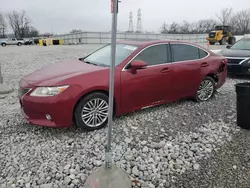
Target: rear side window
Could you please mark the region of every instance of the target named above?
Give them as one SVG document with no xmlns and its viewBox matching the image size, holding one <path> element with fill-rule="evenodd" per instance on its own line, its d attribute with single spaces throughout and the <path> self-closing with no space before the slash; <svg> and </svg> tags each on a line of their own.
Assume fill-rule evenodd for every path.
<svg viewBox="0 0 250 188">
<path fill-rule="evenodd" d="M 200 55 L 204 56 L 205 55 L 202 51 L 201 54 L 199 48 L 190 45 L 184 44 L 171 44 L 171 46 L 173 61 L 176 62 L 182 61 L 195 60 L 200 59 Z"/>
<path fill-rule="evenodd" d="M 200 58 L 203 58 L 207 56 L 209 54 L 207 52 L 201 49 L 199 49 L 199 54 Z"/>
</svg>

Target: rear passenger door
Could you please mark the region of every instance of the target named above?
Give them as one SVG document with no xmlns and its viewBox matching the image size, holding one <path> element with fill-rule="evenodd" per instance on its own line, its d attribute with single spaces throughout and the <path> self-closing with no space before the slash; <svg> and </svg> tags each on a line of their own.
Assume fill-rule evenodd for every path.
<svg viewBox="0 0 250 188">
<path fill-rule="evenodd" d="M 190 44 L 184 43 L 171 43 L 171 49 L 173 68 L 173 84 L 172 82 L 174 92 L 176 93 L 176 97 L 181 98 L 193 96 L 195 95 L 198 89 L 200 84 L 204 78 L 204 75 L 206 71 L 209 67 L 209 65 L 206 61 L 208 56 L 208 53 L 200 48 Z"/>
</svg>

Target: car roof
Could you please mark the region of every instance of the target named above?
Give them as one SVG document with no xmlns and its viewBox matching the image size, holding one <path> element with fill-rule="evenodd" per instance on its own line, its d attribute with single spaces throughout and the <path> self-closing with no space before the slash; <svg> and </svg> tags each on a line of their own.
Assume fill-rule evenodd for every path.
<svg viewBox="0 0 250 188">
<path fill-rule="evenodd" d="M 191 43 L 183 41 L 177 40 L 171 40 L 165 39 L 167 40 L 155 39 L 136 39 L 132 40 L 120 40 L 116 42 L 119 43 L 131 45 L 141 46 L 145 46 L 161 43 L 176 42 L 178 42 L 190 44 Z"/>
</svg>

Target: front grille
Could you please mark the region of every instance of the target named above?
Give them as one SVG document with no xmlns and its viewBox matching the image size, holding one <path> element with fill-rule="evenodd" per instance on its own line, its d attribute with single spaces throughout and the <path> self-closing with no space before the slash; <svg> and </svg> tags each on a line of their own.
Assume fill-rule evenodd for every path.
<svg viewBox="0 0 250 188">
<path fill-rule="evenodd" d="M 19 96 L 21 97 L 27 93 L 30 89 L 31 88 L 25 88 L 19 87 L 18 93 L 19 91 Z"/>
<path fill-rule="evenodd" d="M 228 59 L 228 62 L 226 63 L 231 64 L 238 64 L 245 59 Z"/>
</svg>

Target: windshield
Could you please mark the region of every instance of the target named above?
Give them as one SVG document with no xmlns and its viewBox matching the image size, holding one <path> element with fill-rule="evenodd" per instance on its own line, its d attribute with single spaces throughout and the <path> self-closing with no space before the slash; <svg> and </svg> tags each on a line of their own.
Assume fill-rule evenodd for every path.
<svg viewBox="0 0 250 188">
<path fill-rule="evenodd" d="M 109 44 L 93 53 L 82 60 L 85 62 L 92 64 L 103 66 L 110 66 L 111 60 L 111 44 Z M 116 47 L 116 53 L 115 64 L 116 66 L 123 62 L 126 58 L 130 56 L 138 47 L 138 46 L 123 44 L 117 44 Z"/>
<path fill-rule="evenodd" d="M 243 39 L 241 40 L 240 40 L 231 47 L 231 49 L 246 50 L 250 50 L 250 39 Z"/>
</svg>

